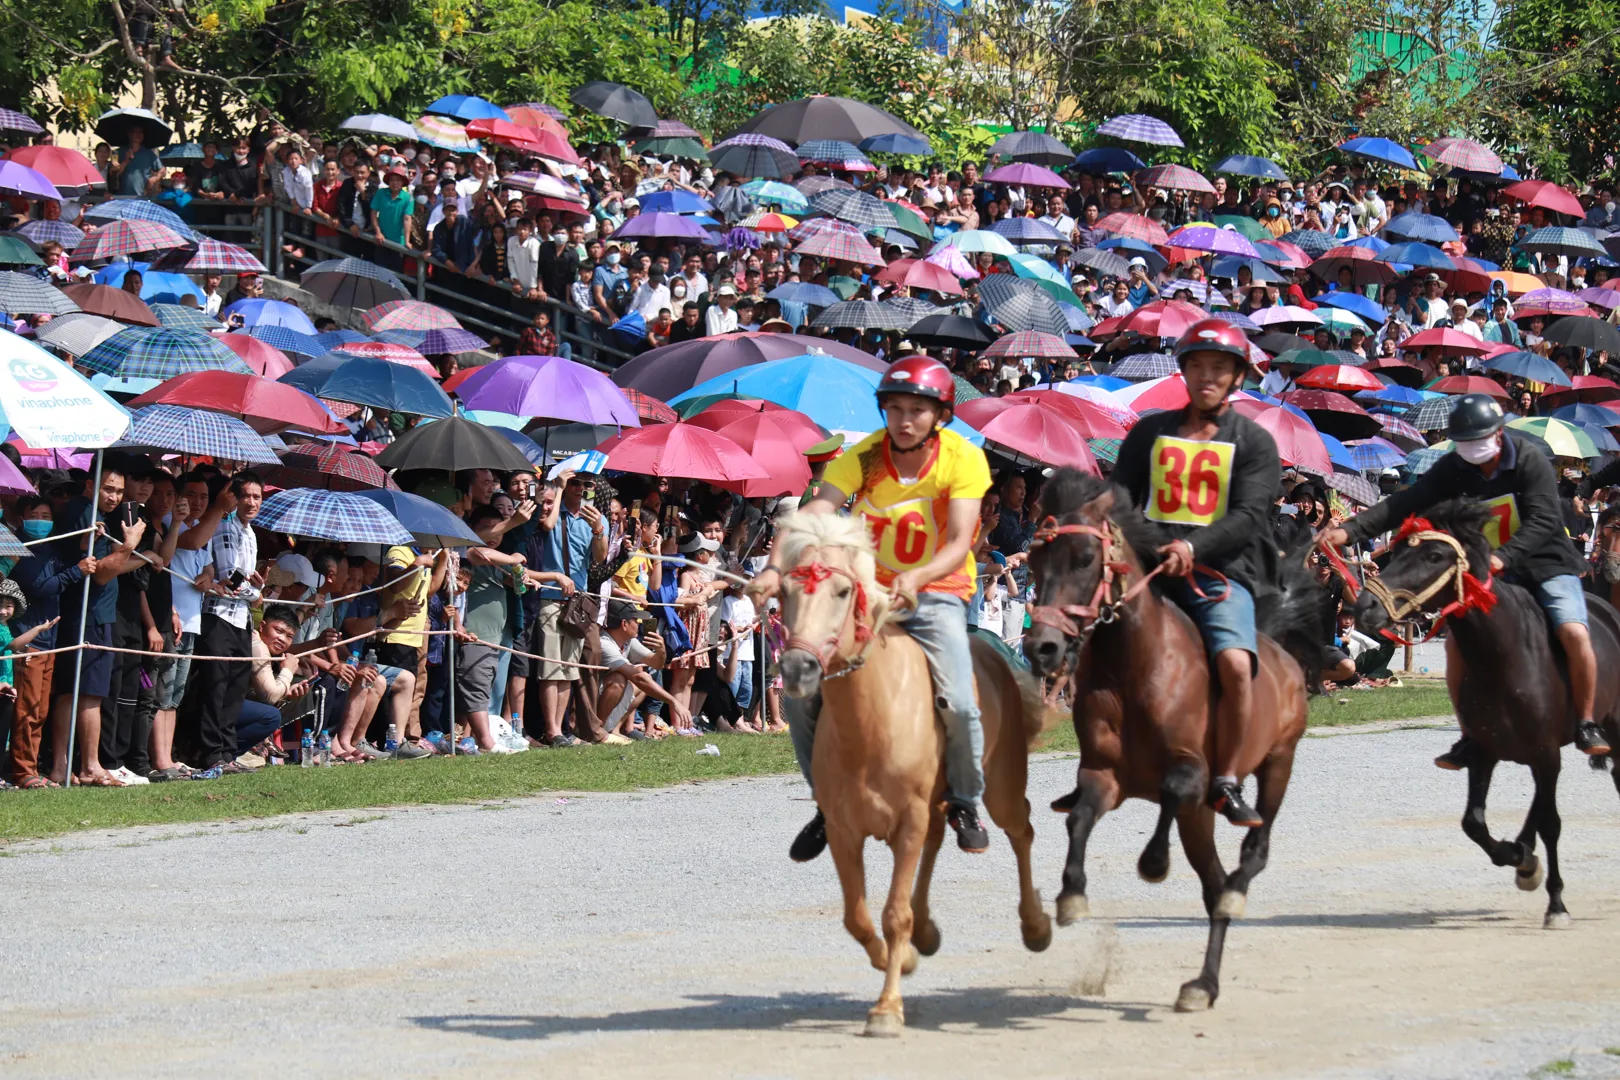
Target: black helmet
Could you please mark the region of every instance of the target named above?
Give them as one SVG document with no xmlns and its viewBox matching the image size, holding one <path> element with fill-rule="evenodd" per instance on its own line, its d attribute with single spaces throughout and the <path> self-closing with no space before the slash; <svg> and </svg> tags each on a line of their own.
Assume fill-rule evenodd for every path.
<svg viewBox="0 0 1620 1080">
<path fill-rule="evenodd" d="M 1478 393 L 1461 395 L 1453 404 L 1449 415 L 1448 434 L 1453 441 L 1471 441 L 1484 439 L 1501 430 L 1505 424 L 1505 414 L 1499 403 L 1489 395 Z"/>
</svg>

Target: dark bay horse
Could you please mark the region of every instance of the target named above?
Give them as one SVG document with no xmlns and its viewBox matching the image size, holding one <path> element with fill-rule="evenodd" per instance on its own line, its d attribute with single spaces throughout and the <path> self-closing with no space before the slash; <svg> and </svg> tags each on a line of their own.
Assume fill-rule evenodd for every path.
<svg viewBox="0 0 1620 1080">
<path fill-rule="evenodd" d="M 1492 510 L 1482 503 L 1458 498 L 1432 508 L 1427 519 L 1408 519 L 1392 544 L 1387 564 L 1356 602 L 1357 625 L 1366 634 L 1379 634 L 1412 617 L 1433 619 L 1446 609 L 1448 686 L 1460 726 L 1474 746 L 1468 773 L 1468 797 L 1461 828 L 1499 866 L 1514 866 L 1517 886 L 1529 892 L 1541 886 L 1544 871 L 1534 851 L 1538 833 L 1546 846 L 1545 882 L 1549 899 L 1543 926 L 1553 930 L 1570 926 L 1556 854 L 1561 825 L 1556 803 L 1561 747 L 1573 741 L 1576 717 L 1563 655 L 1534 596 L 1524 588 L 1490 577 L 1490 550 L 1483 530 Z M 1620 615 L 1613 606 L 1588 592 L 1589 633 L 1599 664 L 1595 717 L 1613 746 L 1620 743 Z M 1522 829 L 1514 841 L 1493 839 L 1484 812 L 1493 772 L 1500 760 L 1529 766 L 1536 790 Z"/>
<path fill-rule="evenodd" d="M 1236 871 L 1225 873 L 1215 844 L 1214 813 L 1205 803 L 1216 726 L 1212 721 L 1217 689 L 1199 633 L 1188 616 L 1147 586 L 1163 537 L 1131 504 L 1126 492 L 1106 482 L 1066 468 L 1049 481 L 1041 497 L 1046 523 L 1029 555 L 1038 604 L 1023 642 L 1032 671 L 1051 677 L 1073 662 L 1074 723 L 1081 750 L 1076 792 L 1052 806 L 1068 810 L 1069 848 L 1057 907 L 1060 926 L 1088 913 L 1084 860 L 1088 836 L 1100 817 L 1130 797 L 1156 801 L 1160 808 L 1157 825 L 1138 861 L 1138 872 L 1147 882 L 1161 882 L 1170 871 L 1169 827 L 1176 822 L 1184 851 L 1199 877 L 1211 926 L 1201 975 L 1180 987 L 1177 1011 L 1205 1010 L 1217 1000 L 1224 939 L 1231 919 L 1241 917 L 1249 884 L 1267 863 L 1271 828 L 1288 784 L 1297 743 L 1306 726 L 1306 671 L 1276 640 L 1282 630 L 1303 631 L 1317 623 L 1323 592 L 1311 581 L 1260 608 L 1260 652 L 1251 728 L 1246 734 L 1239 775 L 1256 774 L 1262 825 L 1247 831 Z"/>
</svg>

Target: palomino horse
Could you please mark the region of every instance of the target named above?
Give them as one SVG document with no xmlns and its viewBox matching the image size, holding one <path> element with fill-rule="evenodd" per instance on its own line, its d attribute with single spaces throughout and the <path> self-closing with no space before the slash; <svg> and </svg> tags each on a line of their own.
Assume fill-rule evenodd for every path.
<svg viewBox="0 0 1620 1080">
<path fill-rule="evenodd" d="M 1472 743 L 1463 831 L 1499 866 L 1514 866 L 1517 886 L 1529 892 L 1541 885 L 1544 871 L 1534 849 L 1538 832 L 1546 846 L 1547 929 L 1570 926 L 1556 854 L 1561 825 L 1556 803 L 1561 746 L 1573 740 L 1576 720 L 1564 659 L 1538 603 L 1527 590 L 1490 577 L 1490 551 L 1484 530 L 1491 508 L 1474 500 L 1456 499 L 1431 508 L 1427 519 L 1408 518 L 1392 543 L 1388 563 L 1377 578 L 1371 578 L 1356 604 L 1357 624 L 1365 634 L 1389 633 L 1400 622 L 1445 619 L 1448 681 L 1460 727 Z M 1620 745 L 1620 614 L 1608 603 L 1588 593 L 1588 625 L 1598 671 L 1595 717 L 1613 745 Z M 1529 766 L 1536 790 L 1522 829 L 1514 841 L 1493 839 L 1484 812 L 1493 772 L 1499 760 Z"/>
<path fill-rule="evenodd" d="M 928 911 L 929 882 L 944 834 L 945 736 L 934 709 L 931 676 L 922 649 L 898 626 L 886 625 L 891 599 L 875 582 L 873 549 L 864 523 L 852 517 L 799 513 L 782 521 L 777 542 L 784 552 L 783 621 L 791 636 L 781 661 L 785 692 L 799 699 L 821 693 L 821 711 L 813 750 L 813 786 L 844 895 L 845 926 L 886 977 L 880 998 L 868 1014 L 867 1035 L 898 1035 L 905 1024 L 899 979 L 940 947 L 941 936 Z M 973 656 L 984 735 L 985 808 L 1013 845 L 1019 872 L 1019 914 L 1023 940 L 1032 951 L 1044 950 L 1051 941 L 1051 925 L 1034 885 L 1030 857 L 1033 833 L 1025 792 L 1029 744 L 1042 729 L 1045 710 L 1038 683 L 985 643 L 974 641 Z M 867 836 L 885 841 L 892 850 L 894 865 L 879 938 L 867 910 L 863 848 Z"/>
<path fill-rule="evenodd" d="M 1182 986 L 1175 1006 L 1180 1012 L 1207 1009 L 1218 997 L 1220 964 L 1229 920 L 1241 916 L 1249 883 L 1267 864 L 1271 827 L 1283 799 L 1307 714 L 1306 682 L 1302 666 L 1277 643 L 1276 634 L 1314 626 L 1320 593 L 1309 581 L 1259 609 L 1260 630 L 1260 666 L 1254 686 L 1252 722 L 1245 736 L 1239 777 L 1256 774 L 1262 825 L 1247 831 L 1239 865 L 1229 876 L 1222 867 L 1214 839 L 1214 816 L 1205 799 L 1215 736 L 1212 720 L 1216 690 L 1199 632 L 1186 614 L 1149 588 L 1161 535 L 1131 504 L 1123 489 L 1066 468 L 1051 479 L 1041 497 L 1046 518 L 1029 555 L 1038 600 L 1023 642 L 1033 672 L 1044 676 L 1065 675 L 1073 662 L 1074 724 L 1082 752 L 1076 792 L 1052 806 L 1068 810 L 1069 847 L 1057 909 L 1060 926 L 1089 913 L 1084 862 L 1088 837 L 1101 816 L 1131 797 L 1159 802 L 1158 823 L 1138 861 L 1139 876 L 1154 884 L 1166 878 L 1170 866 L 1169 827 L 1176 821 L 1184 850 L 1201 881 L 1210 928 L 1202 973 Z"/>
</svg>

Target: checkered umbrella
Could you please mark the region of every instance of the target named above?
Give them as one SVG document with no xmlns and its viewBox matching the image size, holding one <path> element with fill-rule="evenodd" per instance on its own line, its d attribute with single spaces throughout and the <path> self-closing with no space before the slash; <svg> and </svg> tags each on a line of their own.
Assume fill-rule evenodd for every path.
<svg viewBox="0 0 1620 1080">
<path fill-rule="evenodd" d="M 826 231 L 797 246 L 796 250 L 799 255 L 811 255 L 868 265 L 882 266 L 885 262 L 879 252 L 861 236 L 854 236 L 834 231 Z"/>
<path fill-rule="evenodd" d="M 1382 437 L 1373 437 L 1365 440 L 1351 440 L 1345 444 L 1358 468 L 1367 471 L 1371 471 L 1400 466 L 1405 461 L 1406 453 L 1387 439 Z"/>
<path fill-rule="evenodd" d="M 833 218 L 811 218 L 802 221 L 787 231 L 787 238 L 797 245 L 828 232 L 837 233 L 860 239 L 864 238 L 864 234 L 859 227 Z"/>
<path fill-rule="evenodd" d="M 1373 413 L 1382 428 L 1382 437 L 1400 446 L 1414 449 L 1425 446 L 1426 440 L 1423 433 L 1407 421 L 1386 412 L 1380 411 Z"/>
<path fill-rule="evenodd" d="M 81 310 L 77 304 L 58 289 L 29 274 L 13 271 L 0 271 L 0 310 L 13 315 L 29 315 L 40 314 L 63 315 Z"/>
<path fill-rule="evenodd" d="M 844 179 L 823 175 L 800 178 L 791 185 L 808 198 L 827 190 L 853 190 L 855 186 Z"/>
<path fill-rule="evenodd" d="M 418 351 L 427 356 L 443 354 L 454 354 L 488 348 L 488 342 L 471 332 L 459 327 L 430 330 L 423 334 L 419 343 L 414 346 Z"/>
<path fill-rule="evenodd" d="M 1261 332 L 1265 329 L 1245 314 L 1235 311 L 1226 310 L 1213 312 L 1211 316 L 1231 323 L 1246 333 L 1256 334 Z"/>
<path fill-rule="evenodd" d="M 1034 330 L 1061 338 L 1069 332 L 1068 321 L 1059 305 L 1035 283 L 1007 274 L 995 274 L 987 277 L 979 284 L 980 300 L 992 321 L 1001 325 L 1006 332 Z"/>
<path fill-rule="evenodd" d="M 200 330 L 205 332 L 221 329 L 221 322 L 200 309 L 179 304 L 161 303 L 153 303 L 149 305 L 162 326 L 171 329 Z"/>
<path fill-rule="evenodd" d="M 1176 374 L 1179 369 L 1173 357 L 1165 353 L 1142 353 L 1129 355 L 1117 362 L 1108 369 L 1107 374 L 1114 377 L 1134 381 L 1142 381 L 1161 378 Z"/>
<path fill-rule="evenodd" d="M 79 357 L 78 363 L 89 370 L 127 378 L 143 377 L 165 379 L 192 371 L 221 370 L 252 374 L 244 361 L 212 335 L 202 331 L 164 328 L 127 327 L 103 341 Z"/>
<path fill-rule="evenodd" d="M 38 342 L 74 356 L 81 356 L 114 335 L 127 328 L 124 324 L 103 316 L 84 312 L 74 312 L 54 318 L 38 329 L 35 336 Z"/>
<path fill-rule="evenodd" d="M 241 332 L 285 353 L 311 357 L 322 355 L 327 351 L 315 341 L 313 336 L 282 326 L 270 324 L 263 324 L 250 327 Z"/>
<path fill-rule="evenodd" d="M 881 306 L 888 307 L 900 312 L 902 316 L 909 320 L 907 329 L 921 319 L 933 315 L 942 313 L 945 309 L 937 307 L 922 300 L 911 297 L 894 297 L 881 302 Z"/>
<path fill-rule="evenodd" d="M 1406 412 L 1404 418 L 1411 426 L 1422 432 L 1448 429 L 1451 410 L 1454 404 L 1454 399 L 1448 397 L 1428 400 L 1413 407 Z"/>
<path fill-rule="evenodd" d="M 254 524 L 270 532 L 309 537 L 345 543 L 366 543 L 392 545 L 414 544 L 414 537 L 397 519 L 379 504 L 357 494 L 319 489 L 296 488 L 274 493 L 264 500 Z"/>
<path fill-rule="evenodd" d="M 817 328 L 849 328 L 865 330 L 906 331 L 918 320 L 893 307 L 869 300 L 852 300 L 839 303 L 826 308 L 811 322 L 811 326 Z"/>
<path fill-rule="evenodd" d="M 1089 268 L 1100 276 L 1126 277 L 1129 272 L 1128 260 L 1110 251 L 1096 248 L 1085 248 L 1075 254 L 1073 261 L 1074 265 Z"/>
<path fill-rule="evenodd" d="M 1183 166 L 1172 164 L 1162 164 L 1145 169 L 1136 174 L 1136 183 L 1142 187 L 1151 187 L 1169 190 L 1182 190 L 1203 193 L 1213 193 L 1215 189 L 1211 183 L 1200 174 Z"/>
<path fill-rule="evenodd" d="M 409 298 L 409 290 L 394 273 L 366 260 L 346 257 L 319 262 L 306 269 L 299 279 L 304 288 L 324 302 L 334 306 L 355 309 L 370 309 L 388 301 Z"/>
<path fill-rule="evenodd" d="M 112 259 L 116 257 L 164 252 L 190 245 L 192 239 L 161 223 L 135 218 L 127 218 L 110 222 L 90 232 L 70 252 L 70 261 L 81 262 Z"/>
<path fill-rule="evenodd" d="M 84 231 L 64 221 L 39 219 L 28 221 L 14 231 L 38 247 L 53 240 L 68 250 L 77 245 L 84 237 Z"/>
<path fill-rule="evenodd" d="M 1476 142 L 1463 138 L 1443 138 L 1423 147 L 1423 153 L 1434 160 L 1458 169 L 1497 175 L 1502 172 L 1503 162 L 1495 152 Z"/>
<path fill-rule="evenodd" d="M 1377 485 L 1357 473 L 1336 470 L 1323 478 L 1326 485 L 1363 507 L 1370 507 L 1382 498 Z"/>
<path fill-rule="evenodd" d="M 153 201 L 142 199 L 112 199 L 89 208 L 85 213 L 85 219 L 92 223 L 103 224 L 118 220 L 139 220 L 153 222 L 166 226 L 195 243 L 203 239 L 174 210 Z"/>
<path fill-rule="evenodd" d="M 1143 143 L 1179 147 L 1185 146 L 1182 139 L 1168 124 L 1155 118 L 1139 114 L 1126 114 L 1113 117 L 1098 126 L 1096 134 Z"/>
<path fill-rule="evenodd" d="M 263 274 L 268 270 L 258 257 L 244 247 L 204 237 L 198 244 L 195 250 L 181 249 L 170 252 L 154 262 L 153 269 L 198 273 L 242 274 L 246 273 Z"/>
<path fill-rule="evenodd" d="M 339 345 L 362 342 L 373 340 L 368 335 L 349 329 L 329 330 L 316 335 L 316 343 L 328 350 L 336 349 Z"/>
<path fill-rule="evenodd" d="M 1069 242 L 1067 238 L 1050 225 L 1036 218 L 1013 217 L 998 221 L 991 225 L 991 230 L 1001 235 L 1015 244 L 1054 244 L 1060 242 Z"/>
<path fill-rule="evenodd" d="M 10 109 L 0 108 L 0 132 L 12 132 L 32 135 L 42 133 L 44 129 L 40 124 L 24 114 Z"/>
<path fill-rule="evenodd" d="M 1606 248 L 1590 234 L 1579 229 L 1560 227 L 1544 227 L 1531 233 L 1522 241 L 1514 245 L 1515 250 L 1573 257 L 1607 255 Z"/>
<path fill-rule="evenodd" d="M 283 455 L 280 465 L 259 471 L 265 482 L 283 488 L 322 488 L 334 491 L 354 491 L 376 489 L 397 489 L 397 485 L 388 474 L 367 455 L 340 444 L 302 445 Z"/>
<path fill-rule="evenodd" d="M 1302 229 L 1291 231 L 1283 235 L 1280 239 L 1296 246 L 1313 258 L 1319 257 L 1336 245 L 1336 241 L 1329 233 L 1319 230 Z"/>
<path fill-rule="evenodd" d="M 799 158 L 788 144 L 778 139 L 753 133 L 745 133 L 733 136 L 712 147 L 709 154 L 712 165 L 718 171 L 730 172 L 738 176 L 776 178 L 790 177 L 800 170 Z"/>
<path fill-rule="evenodd" d="M 438 306 L 415 300 L 398 300 L 384 303 L 365 312 L 362 316 L 362 323 L 367 330 L 373 333 L 386 330 L 428 330 L 460 328 L 460 324 L 449 312 Z"/>
<path fill-rule="evenodd" d="M 981 354 L 993 357 L 1021 357 L 1060 359 L 1078 359 L 1078 354 L 1060 337 L 1033 331 L 1021 331 L 1002 336 Z"/>
<path fill-rule="evenodd" d="M 130 411 L 130 427 L 116 447 L 165 450 L 194 455 L 203 455 L 258 464 L 276 464 L 277 460 L 274 450 L 244 421 L 223 413 L 171 405 L 153 405 Z"/>
<path fill-rule="evenodd" d="M 867 193 L 853 190 L 834 189 L 822 192 L 810 198 L 810 206 L 812 210 L 853 224 L 878 228 L 898 227 L 899 221 L 886 204 Z"/>
<path fill-rule="evenodd" d="M 622 394 L 635 406 L 638 416 L 646 423 L 671 423 L 679 420 L 679 414 L 664 402 L 641 391 L 633 389 L 621 389 Z"/>
</svg>

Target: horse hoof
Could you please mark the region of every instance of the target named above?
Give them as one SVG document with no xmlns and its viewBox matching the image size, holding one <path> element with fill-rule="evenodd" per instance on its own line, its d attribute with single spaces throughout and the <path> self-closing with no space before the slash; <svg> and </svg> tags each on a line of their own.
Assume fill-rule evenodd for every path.
<svg viewBox="0 0 1620 1080">
<path fill-rule="evenodd" d="M 1572 917 L 1566 912 L 1548 912 L 1544 919 L 1544 929 L 1553 930 L 1563 930 L 1572 928 Z"/>
<path fill-rule="evenodd" d="M 1203 984 L 1195 980 L 1182 986 L 1175 1005 L 1175 1011 L 1184 1013 L 1207 1011 L 1213 1006 L 1214 998 Z"/>
<path fill-rule="evenodd" d="M 920 961 L 920 955 L 918 950 L 915 946 L 908 942 L 906 946 L 906 953 L 901 966 L 901 974 L 908 976 L 914 972 Z"/>
<path fill-rule="evenodd" d="M 931 919 L 916 928 L 912 940 L 919 953 L 924 956 L 932 956 L 936 954 L 941 944 L 942 936 L 936 924 Z"/>
<path fill-rule="evenodd" d="M 872 1011 L 869 1015 L 864 1031 L 864 1036 L 878 1038 L 896 1038 L 904 1031 L 904 1016 L 898 1013 Z"/>
<path fill-rule="evenodd" d="M 1167 878 L 1169 870 L 1169 855 L 1167 849 L 1161 857 L 1150 858 L 1149 852 L 1145 851 L 1138 861 L 1138 873 L 1142 880 L 1151 884 L 1157 884 L 1162 882 Z"/>
<path fill-rule="evenodd" d="M 1030 952 L 1044 952 L 1050 945 L 1053 938 L 1052 920 L 1042 912 L 1038 926 L 1033 933 L 1029 927 L 1024 927 L 1022 933 L 1024 943 Z"/>
<path fill-rule="evenodd" d="M 1066 894 L 1059 897 L 1057 903 L 1057 921 L 1059 926 L 1068 926 L 1090 914 L 1089 903 L 1087 897 L 1081 894 Z"/>
<path fill-rule="evenodd" d="M 1520 890 L 1527 891 L 1536 891 L 1541 885 L 1543 881 L 1543 870 L 1542 863 L 1536 855 L 1531 854 L 1525 862 L 1520 864 L 1515 875 L 1515 883 Z"/>
<path fill-rule="evenodd" d="M 1233 890 L 1225 890 L 1220 896 L 1213 912 L 1215 917 L 1234 920 L 1243 918 L 1246 907 L 1246 894 Z"/>
</svg>

